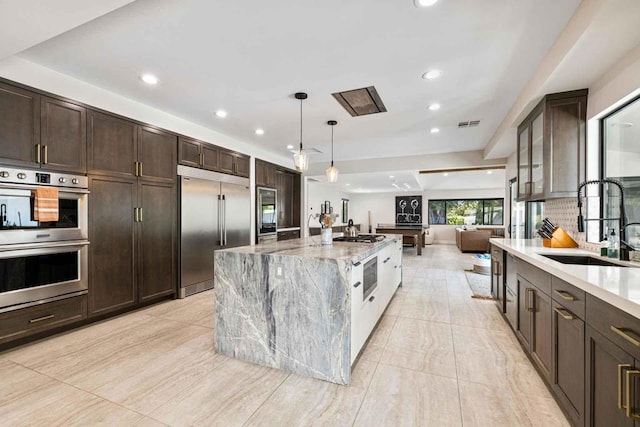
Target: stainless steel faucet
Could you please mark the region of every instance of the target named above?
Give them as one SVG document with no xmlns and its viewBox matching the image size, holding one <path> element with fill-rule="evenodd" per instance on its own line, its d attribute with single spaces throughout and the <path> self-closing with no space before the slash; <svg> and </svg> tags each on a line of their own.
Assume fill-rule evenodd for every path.
<svg viewBox="0 0 640 427">
<path fill-rule="evenodd" d="M 627 242 L 626 233 L 626 228 L 631 225 L 640 225 L 640 223 L 627 223 L 624 198 L 624 186 L 620 181 L 611 179 L 599 179 L 597 180 L 590 180 L 582 182 L 578 187 L 577 195 L 578 207 L 579 211 L 578 218 L 578 232 L 584 232 L 585 228 L 584 224 L 585 220 L 582 214 L 582 205 L 581 194 L 582 190 L 586 185 L 597 184 L 613 184 L 619 188 L 620 196 L 619 217 L 620 259 L 627 261 L 629 260 L 629 252 L 636 249 Z M 597 220 L 605 220 L 600 218 Z"/>
</svg>

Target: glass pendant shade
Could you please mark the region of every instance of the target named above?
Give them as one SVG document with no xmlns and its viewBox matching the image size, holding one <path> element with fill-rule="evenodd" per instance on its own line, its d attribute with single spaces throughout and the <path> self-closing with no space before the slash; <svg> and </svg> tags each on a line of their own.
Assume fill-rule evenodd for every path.
<svg viewBox="0 0 640 427">
<path fill-rule="evenodd" d="M 301 148 L 298 152 L 294 153 L 293 157 L 294 163 L 296 170 L 302 172 L 307 171 L 309 163 L 309 155 L 305 153 L 303 149 Z"/>
<path fill-rule="evenodd" d="M 328 182 L 334 183 L 337 182 L 339 172 L 337 168 L 332 164 L 329 168 L 326 169 L 326 173 Z"/>
</svg>

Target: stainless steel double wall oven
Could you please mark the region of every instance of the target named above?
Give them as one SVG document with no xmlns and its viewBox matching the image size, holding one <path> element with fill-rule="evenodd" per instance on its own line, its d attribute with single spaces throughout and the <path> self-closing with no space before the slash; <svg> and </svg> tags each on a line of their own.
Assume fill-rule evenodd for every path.
<svg viewBox="0 0 640 427">
<path fill-rule="evenodd" d="M 67 174 L 51 173 L 40 170 L 22 170 L 0 167 L 0 312 L 21 308 L 87 292 L 88 212 L 88 177 Z M 34 197 L 32 191 L 41 186 L 58 188 L 59 199 L 58 203 L 59 221 L 41 222 L 33 220 Z"/>
</svg>

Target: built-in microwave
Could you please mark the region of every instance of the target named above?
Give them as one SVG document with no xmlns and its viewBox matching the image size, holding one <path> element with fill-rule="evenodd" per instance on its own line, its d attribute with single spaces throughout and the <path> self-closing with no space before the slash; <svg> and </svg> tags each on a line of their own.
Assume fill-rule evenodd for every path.
<svg viewBox="0 0 640 427">
<path fill-rule="evenodd" d="M 257 235 L 262 236 L 275 235 L 277 232 L 277 191 L 274 189 L 262 187 L 257 187 L 257 192 L 256 196 L 257 202 L 256 204 L 257 208 Z"/>
<path fill-rule="evenodd" d="M 367 299 L 375 289 L 377 285 L 377 256 L 375 256 L 365 263 L 363 267 L 363 301 Z"/>
</svg>

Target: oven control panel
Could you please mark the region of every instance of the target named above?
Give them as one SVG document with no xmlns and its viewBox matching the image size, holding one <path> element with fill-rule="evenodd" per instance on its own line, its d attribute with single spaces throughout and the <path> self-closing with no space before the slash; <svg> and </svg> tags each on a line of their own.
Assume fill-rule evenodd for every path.
<svg viewBox="0 0 640 427">
<path fill-rule="evenodd" d="M 86 176 L 37 171 L 12 169 L 13 168 L 4 168 L 0 167 L 0 184 L 5 183 L 38 185 L 62 187 L 81 188 L 85 189 L 88 188 L 88 179 Z"/>
</svg>

